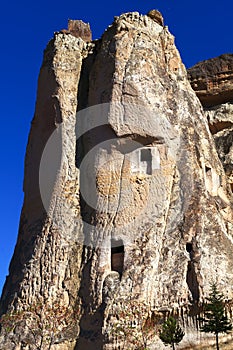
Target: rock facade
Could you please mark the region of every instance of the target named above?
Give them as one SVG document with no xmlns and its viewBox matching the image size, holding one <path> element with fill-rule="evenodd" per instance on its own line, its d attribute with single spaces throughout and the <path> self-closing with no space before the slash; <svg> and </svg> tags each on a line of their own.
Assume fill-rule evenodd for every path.
<svg viewBox="0 0 233 350">
<path fill-rule="evenodd" d="M 225 103 L 233 100 L 233 54 L 224 54 L 220 56 L 212 59 L 211 59 L 200 62 L 194 66 L 188 69 L 188 73 L 189 79 L 193 89 L 195 90 L 201 102 L 204 107 L 209 107 Z"/>
<path fill-rule="evenodd" d="M 233 111 L 233 54 L 225 54 L 218 57 L 201 62 L 194 66 L 188 69 L 188 75 L 191 85 L 195 91 L 203 106 L 210 130 L 213 136 L 219 157 L 222 162 L 227 178 L 230 189 L 233 191 Z"/>
<path fill-rule="evenodd" d="M 156 12 L 144 15 L 134 12 L 117 16 L 99 41 L 88 43 L 80 37 L 64 32 L 56 33 L 46 48 L 39 78 L 36 109 L 29 138 L 25 163 L 24 200 L 17 243 L 1 298 L 2 328 L 0 339 L 0 349 L 25 349 L 82 350 L 107 350 L 142 347 L 146 342 L 149 349 L 165 349 L 155 331 L 168 314 L 176 314 L 187 333 L 179 348 L 192 349 L 195 345 L 209 343 L 208 337 L 197 332 L 197 319 L 201 304 L 209 291 L 209 285 L 213 278 L 230 301 L 233 296 L 233 250 L 231 192 L 201 105 L 188 80 L 187 73 L 174 44 L 174 39 Z"/>
</svg>

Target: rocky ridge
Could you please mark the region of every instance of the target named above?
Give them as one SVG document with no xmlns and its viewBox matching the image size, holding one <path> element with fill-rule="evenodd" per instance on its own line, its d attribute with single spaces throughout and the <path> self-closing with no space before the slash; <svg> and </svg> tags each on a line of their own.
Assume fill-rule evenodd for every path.
<svg viewBox="0 0 233 350">
<path fill-rule="evenodd" d="M 25 195 L 17 243 L 1 299 L 1 313 L 6 315 L 7 322 L 14 321 L 14 328 L 2 328 L 0 336 L 0 350 L 37 349 L 40 343 L 42 349 L 65 350 L 103 350 L 123 349 L 125 341 L 129 349 L 134 349 L 136 339 L 142 339 L 142 327 L 148 323 L 157 328 L 168 314 L 176 314 L 187 333 L 180 349 L 192 349 L 194 344 L 202 346 L 210 344 L 209 336 L 197 333 L 197 317 L 213 276 L 230 302 L 233 297 L 233 253 L 231 192 L 201 105 L 189 83 L 186 70 L 174 43 L 174 38 L 163 24 L 160 14 L 152 11 L 146 16 L 136 12 L 124 14 L 116 18 L 98 41 L 90 42 L 87 25 L 77 21 L 66 31 L 56 33 L 46 48 L 39 78 L 37 101 L 26 153 L 24 189 Z M 150 349 L 166 349 L 150 328 L 147 341 Z M 130 330 L 122 335 L 119 329 Z"/>
</svg>

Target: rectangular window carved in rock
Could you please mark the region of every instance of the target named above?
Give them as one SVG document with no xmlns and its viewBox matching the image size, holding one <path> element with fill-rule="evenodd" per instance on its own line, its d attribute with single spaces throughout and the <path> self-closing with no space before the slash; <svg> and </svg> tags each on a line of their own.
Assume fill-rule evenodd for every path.
<svg viewBox="0 0 233 350">
<path fill-rule="evenodd" d="M 142 164 L 142 168 L 145 169 L 145 173 L 149 175 L 153 174 L 152 173 L 152 158 L 151 149 L 149 148 L 144 148 L 146 149 L 141 149 L 140 160 Z"/>
<path fill-rule="evenodd" d="M 149 147 L 139 148 L 128 154 L 128 159 L 130 163 L 132 173 L 143 174 L 152 175 L 152 173 L 156 170 L 160 169 L 160 152 L 157 146 L 153 146 Z"/>
<path fill-rule="evenodd" d="M 124 248 L 123 241 L 121 240 L 116 240 L 112 239 L 111 242 L 111 269 L 112 271 L 116 271 L 122 276 L 124 264 Z"/>
</svg>

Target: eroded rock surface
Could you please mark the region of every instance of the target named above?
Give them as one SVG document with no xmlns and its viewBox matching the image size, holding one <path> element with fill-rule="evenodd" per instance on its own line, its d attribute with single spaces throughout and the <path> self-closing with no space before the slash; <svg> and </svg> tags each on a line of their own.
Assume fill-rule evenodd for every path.
<svg viewBox="0 0 233 350">
<path fill-rule="evenodd" d="M 59 32 L 65 34 L 70 34 L 78 38 L 80 38 L 84 41 L 87 42 L 91 42 L 92 40 L 92 34 L 89 23 L 86 23 L 81 20 L 69 20 L 68 23 L 68 29 L 63 29 Z"/>
<path fill-rule="evenodd" d="M 82 38 L 66 33 L 56 33 L 46 50 L 40 74 L 36 109 L 29 138 L 25 167 L 25 197 L 18 240 L 1 300 L 1 311 L 16 322 L 9 332 L 3 327 L 0 339 L 0 349 L 24 349 L 25 345 L 32 350 L 42 341 L 45 350 L 50 339 L 54 350 L 103 350 L 123 349 L 125 341 L 129 349 L 141 346 L 143 325 L 150 323 L 148 349 L 164 349 L 155 330 L 170 312 L 178 316 L 186 331 L 186 336 L 180 347 L 193 349 L 193 344 L 208 344 L 209 338 L 204 334 L 199 335 L 196 330 L 196 320 L 201 303 L 209 291 L 209 285 L 213 278 L 221 285 L 222 291 L 230 301 L 233 296 L 233 250 L 231 193 L 200 103 L 189 83 L 186 72 L 168 29 L 149 16 L 133 12 L 116 17 L 99 41 L 87 44 Z M 48 321 L 54 325 L 53 338 L 46 327 Z M 39 332 L 32 332 L 38 316 L 40 323 Z"/>
<path fill-rule="evenodd" d="M 213 136 L 215 142 L 219 157 L 221 159 L 231 190 L 233 190 L 233 73 L 233 54 L 225 54 L 218 57 L 201 62 L 188 70 L 188 76 L 191 84 L 202 104 L 206 115 L 210 130 Z"/>
<path fill-rule="evenodd" d="M 92 34 L 91 32 L 89 23 L 87 24 L 80 20 L 69 20 L 68 23 L 68 31 L 74 36 L 79 38 L 79 37 L 83 39 L 84 41 L 89 42 L 92 40 Z"/>
<path fill-rule="evenodd" d="M 200 62 L 194 66 L 188 69 L 188 74 L 190 82 L 192 86 L 204 107 L 209 107 L 221 104 L 229 101 L 233 102 L 233 54 L 223 54 L 221 56 Z"/>
</svg>

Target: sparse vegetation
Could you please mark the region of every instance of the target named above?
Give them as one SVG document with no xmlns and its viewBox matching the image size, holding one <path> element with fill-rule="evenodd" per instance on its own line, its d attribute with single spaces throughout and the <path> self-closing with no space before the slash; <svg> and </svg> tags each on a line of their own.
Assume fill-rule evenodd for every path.
<svg viewBox="0 0 233 350">
<path fill-rule="evenodd" d="M 175 344 L 176 344 L 180 343 L 184 336 L 184 332 L 183 331 L 179 325 L 177 321 L 174 317 L 170 317 L 163 323 L 162 328 L 162 329 L 159 336 L 162 341 L 163 341 L 165 345 L 170 345 L 173 350 L 175 350 Z"/>
<path fill-rule="evenodd" d="M 203 324 L 201 328 L 201 332 L 209 332 L 215 334 L 216 342 L 216 349 L 219 350 L 219 333 L 229 333 L 232 329 L 232 325 L 227 316 L 225 311 L 224 302 L 224 295 L 218 290 L 216 282 L 211 285 L 211 289 L 208 299 L 207 297 L 207 302 L 204 306 L 204 317 L 201 317 L 200 320 Z"/>
</svg>

